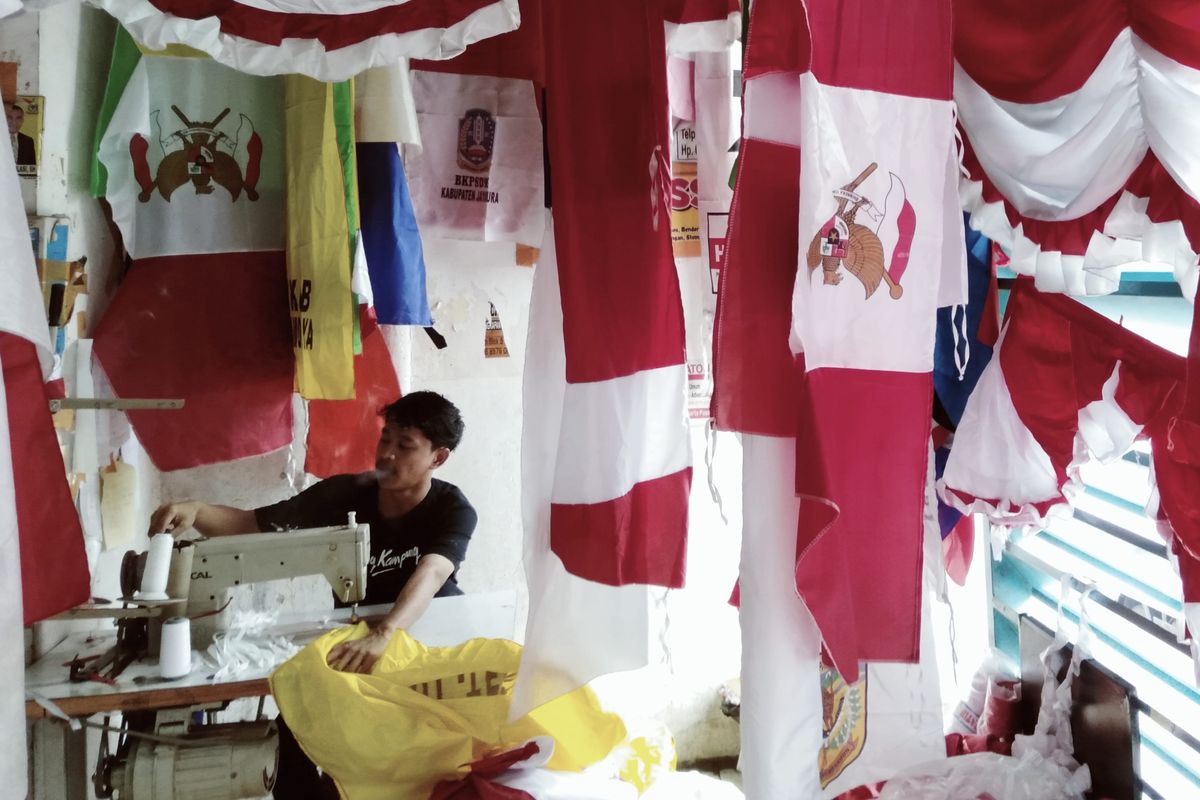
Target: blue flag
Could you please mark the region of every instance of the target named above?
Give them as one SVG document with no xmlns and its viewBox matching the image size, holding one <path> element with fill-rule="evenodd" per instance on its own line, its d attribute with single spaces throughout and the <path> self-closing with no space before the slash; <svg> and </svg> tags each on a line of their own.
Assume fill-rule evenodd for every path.
<svg viewBox="0 0 1200 800">
<path fill-rule="evenodd" d="M 423 252 L 413 208 L 397 144 L 385 143 L 357 143 L 358 175 L 361 229 L 377 319 L 380 324 L 430 326 L 432 321 L 427 298 Z"/>
<path fill-rule="evenodd" d="M 991 281 L 991 241 L 971 228 L 969 223 L 965 226 L 968 269 L 968 305 L 938 309 L 934 362 L 934 379 L 935 391 L 952 424 L 957 426 L 969 397 L 983 370 L 992 357 L 992 347 L 979 341 L 978 336 L 981 320 L 986 308 Z"/>
</svg>

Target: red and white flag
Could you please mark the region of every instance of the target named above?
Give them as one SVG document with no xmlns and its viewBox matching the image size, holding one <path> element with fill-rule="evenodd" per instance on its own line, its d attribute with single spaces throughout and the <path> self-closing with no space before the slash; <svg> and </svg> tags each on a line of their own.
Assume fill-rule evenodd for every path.
<svg viewBox="0 0 1200 800">
<path fill-rule="evenodd" d="M 564 310 L 560 291 L 555 236 L 548 235 L 535 271 L 530 311 L 523 385 L 522 503 L 525 534 L 524 561 L 529 593 L 529 614 L 511 714 L 518 716 L 601 675 L 646 666 L 650 651 L 649 611 L 652 603 L 646 584 L 609 585 L 572 574 L 551 548 L 552 507 L 560 458 L 584 462 L 583 454 L 564 453 L 560 445 L 567 389 L 565 347 L 562 333 Z M 599 468 L 607 449 L 585 460 Z M 555 227 L 548 221 L 547 232 L 552 235 Z"/>
<path fill-rule="evenodd" d="M 955 2 L 955 97 L 968 149 L 962 192 L 972 225 L 1011 253 L 1011 269 L 1034 278 L 1039 290 L 1084 295 L 1115 292 L 1123 270 L 1153 268 L 1173 272 L 1188 297 L 1196 292 L 1200 246 L 1200 153 L 1194 145 L 1200 132 L 1200 17 L 1190 3 L 1140 3 L 1132 15 L 1126 6 L 1079 3 L 1036 4 L 987 0 Z"/>
<path fill-rule="evenodd" d="M 743 558 L 740 594 L 743 634 L 742 770 L 748 797 L 807 798 L 833 794 L 938 754 L 939 725 L 932 651 L 919 666 L 869 663 L 859 684 L 859 659 L 916 661 L 922 634 L 923 566 L 941 568 L 936 550 L 924 561 L 934 308 L 955 300 L 965 286 L 961 224 L 954 187 L 948 3 L 880 4 L 809 2 L 806 9 L 777 0 L 754 3 L 746 51 L 743 135 L 717 308 L 713 412 L 719 427 L 760 436 L 745 436 Z M 845 674 L 819 669 L 821 641 Z M 794 457 L 795 483 L 785 481 L 780 459 Z M 882 126 L 902 125 L 903 135 L 880 136 Z"/>
<path fill-rule="evenodd" d="M 72 500 L 43 382 L 50 372 L 53 356 L 10 142 L 6 136 L 0 146 L 0 295 L 5 298 L 0 307 L 0 636 L 12 644 L 23 639 L 22 627 L 88 600 L 89 577 L 79 518 Z M 24 707 L 24 650 L 10 645 L 0 657 L 0 681 L 5 687 L 0 697 L 0 768 L 7 777 L 13 797 L 25 797 L 27 776 Z"/>
<path fill-rule="evenodd" d="M 545 10 L 547 69 L 547 128 L 556 252 L 562 305 L 567 380 L 551 521 L 551 547 L 573 574 L 610 585 L 641 583 L 678 587 L 682 585 L 691 463 L 683 407 L 685 379 L 682 310 L 667 229 L 654 227 L 648 196 L 647 165 L 652 154 L 665 145 L 667 111 L 660 8 L 630 1 L 609 9 L 602 22 L 583 8 L 548 5 Z M 594 69 L 613 40 L 630 41 L 629 57 L 602 70 Z M 624 134 L 615 138 L 607 129 L 620 107 Z M 637 76 L 643 91 L 630 94 L 625 74 Z"/>
<path fill-rule="evenodd" d="M 548 237 L 535 278 L 525 382 L 523 472 L 530 615 L 513 708 L 516 715 L 599 675 L 648 663 L 648 586 L 678 587 L 683 584 L 691 458 L 685 412 L 684 330 L 679 291 L 666 224 L 655 225 L 655 154 L 664 152 L 668 130 L 662 5 L 622 0 L 598 16 L 579 4 L 551 3 L 544 6 L 547 136 L 551 181 L 553 237 Z"/>
<path fill-rule="evenodd" d="M 1138 439 L 1151 439 L 1155 487 L 1147 511 L 1156 519 L 1180 573 L 1184 609 L 1193 638 L 1200 623 L 1200 500 L 1195 489 L 1200 480 L 1200 403 L 1193 380 L 1200 346 L 1200 329 L 1194 325 L 1189 360 L 1165 350 L 1072 299 L 1036 290 L 1031 279 L 1021 279 L 1012 292 L 996 357 L 987 365 L 963 414 L 939 489 L 944 501 L 965 513 L 982 513 L 996 527 L 1041 530 L 1052 516 L 1070 515 L 1070 501 L 1084 489 L 1080 471 L 1091 458 L 1103 463 L 1121 458 Z"/>
<path fill-rule="evenodd" d="M 740 4 L 738 0 L 664 0 L 664 17 L 667 49 L 670 53 L 677 54 L 720 51 L 726 48 L 740 36 L 741 22 Z"/>
<path fill-rule="evenodd" d="M 740 767 L 747 797 L 768 797 L 782 800 L 836 797 L 863 784 L 874 783 L 912 765 L 944 757 L 939 682 L 930 611 L 942 578 L 940 531 L 930 463 L 924 491 L 920 604 L 921 656 L 919 664 L 867 663 L 856 681 L 847 681 L 823 661 L 820 632 L 803 600 L 796 595 L 790 554 L 794 552 L 796 523 L 801 502 L 794 496 L 795 441 L 789 437 L 743 436 L 743 529 L 740 604 L 743 640 Z"/>
<path fill-rule="evenodd" d="M 795 492 L 795 406 L 803 364 L 789 349 L 792 289 L 795 280 L 798 243 L 800 144 L 794 120 L 800 115 L 799 74 L 807 67 L 808 45 L 802 8 L 784 0 L 758 0 L 753 6 L 744 63 L 744 113 L 736 182 L 720 274 L 714 333 L 714 392 L 711 406 L 716 427 L 743 433 L 743 523 L 739 605 L 742 634 L 741 772 L 747 796 L 806 799 L 821 796 L 818 758 L 822 745 L 822 699 L 820 681 L 820 632 L 795 588 L 796 533 L 799 507 Z"/>
<path fill-rule="evenodd" d="M 799 399 L 797 490 L 802 498 L 797 553 L 797 588 L 816 619 L 829 655 L 847 681 L 857 678 L 859 660 L 916 662 L 919 654 L 920 580 L 923 491 L 930 425 L 935 310 L 943 302 L 943 275 L 951 286 L 965 287 L 965 255 L 957 197 L 950 179 L 957 169 L 951 100 L 950 5 L 944 0 L 909 3 L 847 3 L 824 0 L 807 3 L 812 68 L 800 76 L 800 154 L 799 267 L 792 304 L 792 345 L 804 354 L 806 370 Z"/>
<path fill-rule="evenodd" d="M 987 365 L 961 419 L 939 488 L 945 501 L 965 513 L 982 513 L 998 526 L 1037 529 L 1044 527 L 1052 515 L 1070 514 L 1069 500 L 1083 489 L 1079 468 L 1091 458 L 1107 462 L 1121 457 L 1139 437 L 1167 435 L 1169 418 L 1178 411 L 1186 381 L 1185 361 L 1069 298 L 1036 290 L 1031 279 L 1020 279 L 1009 297 L 1005 326 L 997 346 L 998 356 Z M 1189 547 L 1200 554 L 1200 538 L 1194 538 Z"/>
<path fill-rule="evenodd" d="M 141 42 L 155 51 L 180 43 L 204 52 L 217 61 L 248 75 L 304 74 L 321 81 L 345 81 L 371 67 L 390 65 L 407 58 L 448 59 L 460 53 L 471 43 L 513 30 L 521 23 L 517 0 L 463 0 L 451 3 L 435 0 L 232 0 L 215 3 L 198 3 L 193 0 L 97 0 L 97 5 L 110 13 Z"/>
<path fill-rule="evenodd" d="M 744 106 L 736 185 L 724 245 L 714 326 L 714 391 L 711 408 L 718 429 L 771 436 L 795 436 L 797 416 L 795 406 L 801 369 L 789 346 L 792 296 L 799 247 L 798 230 L 800 159 L 797 119 L 800 113 L 799 74 L 807 68 L 809 50 L 803 12 L 797 5 L 777 0 L 759 0 L 753 9 L 744 60 Z"/>
<path fill-rule="evenodd" d="M 114 109 L 100 139 L 98 158 L 107 170 L 107 183 L 93 188 L 108 199 L 132 264 L 95 331 L 95 355 L 118 397 L 183 398 L 186 406 L 174 411 L 131 411 L 128 415 L 139 440 L 158 469 L 171 470 L 262 454 L 291 442 L 294 361 L 289 340 L 289 294 L 284 254 L 283 79 L 251 77 L 207 59 L 143 54 L 122 31 L 114 47 L 115 69 L 106 91 Z M 292 287 L 293 303 L 309 304 L 308 290 Z"/>
</svg>

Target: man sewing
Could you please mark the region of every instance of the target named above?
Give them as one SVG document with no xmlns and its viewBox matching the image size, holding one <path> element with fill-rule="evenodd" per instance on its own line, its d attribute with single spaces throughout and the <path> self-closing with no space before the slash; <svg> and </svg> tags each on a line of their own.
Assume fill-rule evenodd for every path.
<svg viewBox="0 0 1200 800">
<path fill-rule="evenodd" d="M 328 656 L 330 666 L 341 671 L 369 673 L 396 631 L 406 629 L 418 620 L 435 596 L 462 595 L 455 579 L 477 521 L 477 513 L 456 486 L 432 477 L 461 440 L 464 428 L 459 409 L 439 394 L 423 391 L 408 394 L 383 409 L 384 425 L 376 448 L 375 472 L 333 476 L 282 502 L 252 510 L 189 501 L 165 504 L 152 515 L 151 531 L 178 534 L 193 527 L 205 537 L 345 524 L 348 512 L 355 512 L 358 522 L 370 525 L 370 557 L 364 605 L 393 604 L 386 616 L 362 639 L 337 645 Z"/>
<path fill-rule="evenodd" d="M 163 505 L 152 516 L 151 531 L 178 534 L 193 527 L 206 537 L 345 524 L 348 512 L 355 512 L 358 522 L 370 525 L 370 558 L 364 604 L 393 604 L 389 612 L 364 638 L 334 646 L 326 660 L 332 668 L 347 672 L 369 673 L 395 632 L 410 627 L 424 613 L 433 597 L 462 594 L 455 579 L 478 519 L 476 512 L 457 487 L 432 477 L 461 440 L 464 428 L 459 409 L 439 394 L 424 391 L 408 394 L 383 409 L 384 424 L 376 450 L 375 472 L 331 477 L 282 502 L 252 510 L 188 501 Z M 328 775 L 321 775 L 300 747 L 282 717 L 279 721 L 279 758 L 273 795 L 278 800 L 335 798 L 339 795 Z"/>
</svg>

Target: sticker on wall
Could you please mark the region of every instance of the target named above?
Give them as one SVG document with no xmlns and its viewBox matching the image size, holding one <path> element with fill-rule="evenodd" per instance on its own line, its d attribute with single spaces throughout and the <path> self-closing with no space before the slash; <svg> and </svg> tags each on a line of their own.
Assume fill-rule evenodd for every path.
<svg viewBox="0 0 1200 800">
<path fill-rule="evenodd" d="M 515 256 L 517 266 L 532 267 L 536 264 L 540 256 L 540 248 L 535 246 L 518 243 L 516 246 Z"/>
<path fill-rule="evenodd" d="M 5 99 L 5 111 L 9 134 L 12 140 L 12 147 L 16 160 L 17 172 L 20 177 L 37 177 L 40 158 L 42 122 L 44 106 L 44 98 L 40 96 L 19 95 L 11 100 Z"/>
<path fill-rule="evenodd" d="M 494 303 L 489 302 L 490 310 L 490 316 L 486 324 L 484 347 L 484 358 L 506 358 L 510 356 L 506 345 L 500 319 Z"/>
</svg>

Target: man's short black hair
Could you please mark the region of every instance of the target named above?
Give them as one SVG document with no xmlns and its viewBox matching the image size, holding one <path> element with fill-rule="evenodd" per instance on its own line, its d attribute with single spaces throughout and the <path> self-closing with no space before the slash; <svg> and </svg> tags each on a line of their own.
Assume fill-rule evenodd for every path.
<svg viewBox="0 0 1200 800">
<path fill-rule="evenodd" d="M 403 396 L 382 409 L 381 414 L 387 423 L 393 424 L 400 428 L 417 428 L 431 441 L 434 449 L 444 447 L 453 451 L 461 440 L 465 427 L 459 409 L 442 395 L 429 391 L 417 391 Z"/>
</svg>

